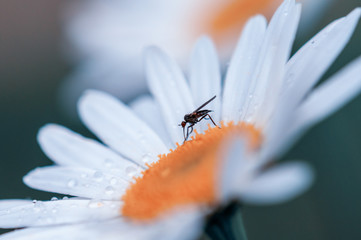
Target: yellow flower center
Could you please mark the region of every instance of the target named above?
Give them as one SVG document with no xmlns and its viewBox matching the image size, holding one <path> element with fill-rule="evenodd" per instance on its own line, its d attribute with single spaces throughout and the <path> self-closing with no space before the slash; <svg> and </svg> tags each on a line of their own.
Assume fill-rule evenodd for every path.
<svg viewBox="0 0 361 240">
<path fill-rule="evenodd" d="M 149 220 L 176 206 L 195 203 L 210 205 L 216 204 L 218 200 L 216 185 L 218 161 L 217 155 L 220 143 L 231 133 L 246 135 L 251 148 L 257 147 L 261 141 L 261 133 L 251 125 L 244 123 L 240 123 L 236 125 L 232 123 L 225 125 L 222 123 L 221 128 L 215 127 L 213 128 L 209 127 L 203 135 L 196 132 L 196 136 L 182 145 L 177 144 L 177 149 L 171 150 L 169 154 L 159 155 L 158 161 L 149 165 L 149 168 L 142 173 L 142 177 L 137 177 L 135 182 L 128 189 L 122 199 L 124 204 L 121 210 L 122 215 L 134 220 Z"/>
</svg>

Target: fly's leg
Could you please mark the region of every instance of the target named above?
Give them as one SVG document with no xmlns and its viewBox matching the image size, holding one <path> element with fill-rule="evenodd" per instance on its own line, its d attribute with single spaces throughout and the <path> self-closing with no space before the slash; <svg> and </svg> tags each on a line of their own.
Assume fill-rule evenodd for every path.
<svg viewBox="0 0 361 240">
<path fill-rule="evenodd" d="M 183 144 L 186 140 L 185 131 L 185 127 L 183 127 L 183 132 L 184 140 Z"/>
<path fill-rule="evenodd" d="M 209 114 L 205 115 L 208 116 L 210 120 L 211 120 L 213 124 L 219 128 L 220 128 L 214 121 Z"/>
<path fill-rule="evenodd" d="M 206 117 L 207 117 L 211 120 L 215 127 L 216 125 L 219 129 L 220 128 L 214 121 L 209 114 L 207 114 L 203 116 L 197 121 L 199 122 Z"/>
<path fill-rule="evenodd" d="M 193 128 L 194 124 L 192 124 L 188 126 L 187 129 L 187 134 L 185 138 L 184 142 L 188 139 L 189 135 L 193 132 Z"/>
</svg>

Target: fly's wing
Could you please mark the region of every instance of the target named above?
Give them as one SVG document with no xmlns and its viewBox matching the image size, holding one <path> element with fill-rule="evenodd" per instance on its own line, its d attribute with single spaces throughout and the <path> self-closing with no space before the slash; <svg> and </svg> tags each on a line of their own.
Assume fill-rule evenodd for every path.
<svg viewBox="0 0 361 240">
<path fill-rule="evenodd" d="M 199 110 L 197 113 L 197 117 L 202 117 L 202 116 L 214 111 L 210 110 Z"/>
<path fill-rule="evenodd" d="M 193 113 L 197 112 L 204 107 L 209 103 L 216 98 L 216 95 L 214 96 L 210 99 L 195 110 L 194 109 Z"/>
</svg>

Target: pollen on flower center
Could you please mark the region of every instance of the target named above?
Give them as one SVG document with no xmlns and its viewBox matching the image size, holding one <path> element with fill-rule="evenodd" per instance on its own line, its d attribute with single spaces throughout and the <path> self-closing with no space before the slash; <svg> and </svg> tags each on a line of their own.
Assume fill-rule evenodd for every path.
<svg viewBox="0 0 361 240">
<path fill-rule="evenodd" d="M 261 140 L 260 132 L 251 125 L 244 123 L 235 124 L 231 123 L 225 125 L 221 123 L 221 128 L 215 127 L 213 128 L 209 127 L 203 135 L 196 132 L 196 136 L 182 145 L 177 144 L 177 148 L 166 155 L 160 155 L 158 161 L 149 165 L 149 168 L 143 172 L 143 176 L 135 179 L 135 183 L 131 185 L 122 199 L 124 204 L 121 210 L 122 215 L 128 217 L 133 220 L 149 220 L 176 206 L 195 203 L 209 205 L 215 204 L 218 200 L 216 188 L 217 166 L 217 153 L 221 142 L 227 135 L 237 133 L 246 135 L 251 148 L 257 147 Z"/>
</svg>

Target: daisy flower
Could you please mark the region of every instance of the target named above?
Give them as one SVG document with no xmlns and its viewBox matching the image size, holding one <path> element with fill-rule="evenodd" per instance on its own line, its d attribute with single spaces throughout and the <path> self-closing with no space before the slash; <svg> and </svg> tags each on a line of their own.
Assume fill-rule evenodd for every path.
<svg viewBox="0 0 361 240">
<path fill-rule="evenodd" d="M 70 54 L 79 65 L 69 78 L 65 80 L 61 90 L 62 100 L 66 109 L 71 110 L 75 116 L 75 103 L 85 89 L 92 88 L 106 91 L 126 101 L 146 91 L 146 85 L 143 73 L 141 57 L 144 47 L 155 44 L 162 47 L 184 65 L 188 53 L 193 43 L 201 33 L 210 35 L 215 39 L 223 59 L 228 59 L 237 40 L 239 33 L 247 19 L 256 14 L 265 14 L 270 17 L 282 0 L 181 0 L 175 1 L 153 0 L 149 1 L 119 0 L 108 1 L 98 0 L 71 2 L 64 18 L 66 26 L 65 32 L 73 48 Z M 304 5 L 303 18 L 306 22 L 300 26 L 313 26 L 331 0 L 301 0 Z"/>
<path fill-rule="evenodd" d="M 244 28 L 228 69 L 223 87 L 216 52 L 211 40 L 203 36 L 197 43 L 191 57 L 188 83 L 179 66 L 160 49 L 152 47 L 145 52 L 145 65 L 149 87 L 153 97 L 143 96 L 128 107 L 109 94 L 93 90 L 88 91 L 80 98 L 78 106 L 81 119 L 86 125 L 104 144 L 81 136 L 64 127 L 53 124 L 46 125 L 39 131 L 38 140 L 44 152 L 55 162 L 55 166 L 41 167 L 34 170 L 24 177 L 24 181 L 28 186 L 41 190 L 70 195 L 75 197 L 60 200 L 24 202 L 16 200 L 5 200 L 0 203 L 0 226 L 4 228 L 26 228 L 3 235 L 0 239 L 52 239 L 62 237 L 70 239 L 197 239 L 204 231 L 211 237 L 213 224 L 221 235 L 230 233 L 222 228 L 233 200 L 255 204 L 274 204 L 290 200 L 307 189 L 312 181 L 312 170 L 303 162 L 290 162 L 273 166 L 271 160 L 282 154 L 306 129 L 334 112 L 358 93 L 361 88 L 361 58 L 357 59 L 325 82 L 314 88 L 315 84 L 345 46 L 354 31 L 361 13 L 361 9 L 356 9 L 345 17 L 334 21 L 303 46 L 295 55 L 289 58 L 300 15 L 301 6 L 292 0 L 287 0 L 278 9 L 268 25 L 264 16 L 256 16 L 250 19 Z M 212 117 L 221 128 L 206 126 L 206 120 L 197 123 L 190 140 L 182 144 L 184 137 L 181 129 L 178 125 L 186 114 L 191 112 L 214 95 L 218 97 L 207 105 L 207 109 L 213 110 Z M 224 210 L 213 214 L 219 207 Z"/>
</svg>

